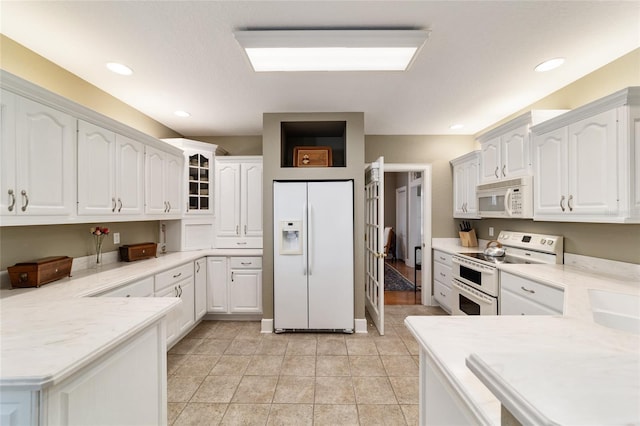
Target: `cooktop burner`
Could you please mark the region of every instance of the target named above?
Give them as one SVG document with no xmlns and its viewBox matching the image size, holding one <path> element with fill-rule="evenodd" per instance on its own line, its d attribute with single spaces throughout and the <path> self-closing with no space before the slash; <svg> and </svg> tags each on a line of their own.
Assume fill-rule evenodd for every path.
<svg viewBox="0 0 640 426">
<path fill-rule="evenodd" d="M 470 257 L 486 262 L 496 264 L 504 264 L 502 263 L 511 264 L 517 264 L 534 263 L 527 259 L 521 258 L 507 254 L 503 256 L 489 256 L 482 253 L 460 253 L 460 255 Z"/>
</svg>

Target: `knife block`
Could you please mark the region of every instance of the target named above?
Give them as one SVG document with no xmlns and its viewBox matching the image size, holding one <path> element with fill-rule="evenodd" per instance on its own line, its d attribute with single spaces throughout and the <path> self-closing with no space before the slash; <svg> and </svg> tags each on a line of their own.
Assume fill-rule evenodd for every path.
<svg viewBox="0 0 640 426">
<path fill-rule="evenodd" d="M 462 247 L 478 247 L 478 243 L 474 229 L 469 230 L 471 231 L 465 232 L 459 232 L 460 239 Z"/>
</svg>

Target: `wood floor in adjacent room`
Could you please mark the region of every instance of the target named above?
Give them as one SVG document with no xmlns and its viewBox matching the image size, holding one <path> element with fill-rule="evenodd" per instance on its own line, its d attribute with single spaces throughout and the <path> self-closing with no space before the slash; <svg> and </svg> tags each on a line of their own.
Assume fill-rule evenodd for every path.
<svg viewBox="0 0 640 426">
<path fill-rule="evenodd" d="M 411 291 L 385 291 L 385 305 L 407 305 L 420 304 L 421 296 L 421 292 L 419 289 L 417 292 Z M 386 260 L 387 263 L 392 266 L 406 278 L 413 283 L 414 281 L 414 277 L 415 269 L 406 265 L 404 261 L 400 260 Z M 421 288 L 421 272 L 418 270 L 417 279 L 418 287 Z"/>
</svg>

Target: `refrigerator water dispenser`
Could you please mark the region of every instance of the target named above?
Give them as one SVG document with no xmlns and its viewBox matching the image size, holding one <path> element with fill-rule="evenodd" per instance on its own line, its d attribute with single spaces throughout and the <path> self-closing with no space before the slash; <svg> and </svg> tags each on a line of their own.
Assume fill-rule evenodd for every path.
<svg viewBox="0 0 640 426">
<path fill-rule="evenodd" d="M 285 255 L 291 255 L 302 254 L 302 221 L 280 221 L 280 254 Z"/>
</svg>

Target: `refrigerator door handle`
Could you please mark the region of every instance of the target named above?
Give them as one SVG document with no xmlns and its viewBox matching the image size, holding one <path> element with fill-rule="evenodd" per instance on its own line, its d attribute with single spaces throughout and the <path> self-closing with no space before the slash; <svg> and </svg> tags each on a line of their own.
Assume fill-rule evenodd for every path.
<svg viewBox="0 0 640 426">
<path fill-rule="evenodd" d="M 303 234 L 304 233 L 304 229 L 307 224 L 307 203 L 305 202 L 302 207 L 303 230 Z M 302 257 L 303 267 L 303 275 L 307 276 L 307 257 L 304 249 L 304 245 L 303 246 L 303 253 Z"/>
<path fill-rule="evenodd" d="M 307 232 L 308 240 L 308 276 L 312 275 L 313 263 L 313 217 L 312 212 L 313 214 L 313 209 L 311 204 L 309 204 L 308 211 L 308 223 L 307 228 L 308 228 Z"/>
</svg>

